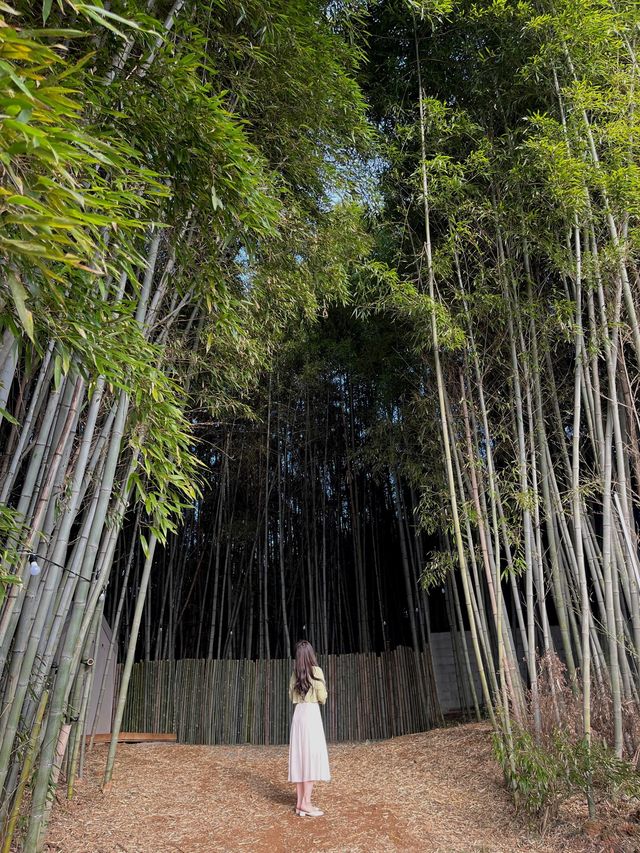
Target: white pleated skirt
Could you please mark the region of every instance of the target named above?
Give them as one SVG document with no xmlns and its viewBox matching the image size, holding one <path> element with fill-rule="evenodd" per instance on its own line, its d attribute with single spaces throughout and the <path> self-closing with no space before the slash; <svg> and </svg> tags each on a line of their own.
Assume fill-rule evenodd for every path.
<svg viewBox="0 0 640 853">
<path fill-rule="evenodd" d="M 288 781 L 294 783 L 312 781 L 330 781 L 330 773 L 326 740 L 319 705 L 315 703 L 306 703 L 302 702 L 295 705 L 290 733 Z"/>
</svg>

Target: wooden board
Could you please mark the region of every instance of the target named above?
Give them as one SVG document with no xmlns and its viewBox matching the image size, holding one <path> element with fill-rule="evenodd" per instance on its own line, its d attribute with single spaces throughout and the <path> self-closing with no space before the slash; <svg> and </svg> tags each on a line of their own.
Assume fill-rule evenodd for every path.
<svg viewBox="0 0 640 853">
<path fill-rule="evenodd" d="M 177 735 L 170 733 L 121 732 L 118 737 L 118 743 L 157 742 L 177 742 Z M 109 743 L 111 740 L 111 734 L 96 734 L 95 739 L 95 743 Z M 89 740 L 90 736 L 86 738 Z"/>
</svg>

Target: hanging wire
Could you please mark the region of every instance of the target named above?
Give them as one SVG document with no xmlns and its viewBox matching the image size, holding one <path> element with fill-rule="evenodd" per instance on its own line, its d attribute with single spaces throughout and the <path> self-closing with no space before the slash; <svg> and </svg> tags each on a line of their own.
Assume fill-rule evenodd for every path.
<svg viewBox="0 0 640 853">
<path fill-rule="evenodd" d="M 83 579 L 88 581 L 92 580 L 92 577 L 88 578 L 79 573 L 73 571 L 66 566 L 56 562 L 48 558 L 40 558 L 32 550 L 22 549 L 16 552 L 20 554 L 29 554 L 30 572 L 31 576 L 37 576 L 41 573 L 42 569 L 38 561 L 44 564 L 46 569 L 46 565 L 54 565 L 62 570 L 71 576 Z M 102 595 L 104 592 L 103 588 Z"/>
</svg>

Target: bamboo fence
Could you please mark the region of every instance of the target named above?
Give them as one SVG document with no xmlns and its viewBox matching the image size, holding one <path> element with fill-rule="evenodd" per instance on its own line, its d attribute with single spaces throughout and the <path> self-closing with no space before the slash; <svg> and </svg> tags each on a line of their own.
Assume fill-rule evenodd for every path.
<svg viewBox="0 0 640 853">
<path fill-rule="evenodd" d="M 187 659 L 177 661 L 145 661 L 135 664 L 130 681 L 122 728 L 126 731 L 176 734 L 178 742 L 192 744 L 287 744 L 293 707 L 287 694 L 292 662 L 288 659 L 254 660 Z M 327 738 L 331 742 L 375 740 L 427 730 L 438 722 L 439 710 L 430 653 L 403 647 L 383 653 L 318 656 L 324 671 L 329 694 L 326 706 L 321 706 Z"/>
</svg>

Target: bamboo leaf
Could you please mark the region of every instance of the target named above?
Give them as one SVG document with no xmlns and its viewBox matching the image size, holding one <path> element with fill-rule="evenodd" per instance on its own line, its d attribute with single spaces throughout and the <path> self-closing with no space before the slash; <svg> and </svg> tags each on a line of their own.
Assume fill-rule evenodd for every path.
<svg viewBox="0 0 640 853">
<path fill-rule="evenodd" d="M 23 78 L 16 74 L 10 64 L 4 60 L 0 60 L 0 70 L 4 71 L 18 88 L 29 98 L 34 98 L 32 93 L 26 84 Z"/>
<path fill-rule="evenodd" d="M 19 426 L 19 421 L 13 416 L 4 408 L 0 407 L 0 417 L 6 420 L 10 423 L 15 426 Z"/>
<path fill-rule="evenodd" d="M 211 190 L 211 195 L 212 207 L 214 211 L 218 210 L 223 208 L 224 206 L 222 202 L 219 198 L 216 193 L 215 187 L 212 183 Z"/>
<path fill-rule="evenodd" d="M 54 361 L 54 386 L 57 392 L 60 389 L 62 381 L 63 370 L 62 367 L 62 360 L 59 354 L 56 354 Z"/>
<path fill-rule="evenodd" d="M 30 339 L 34 342 L 34 325 L 32 312 L 26 306 L 26 302 L 28 295 L 26 290 L 15 273 L 9 271 L 8 276 L 8 282 L 19 319 L 24 330 Z"/>
<path fill-rule="evenodd" d="M 112 21 L 116 22 L 126 27 L 143 32 L 153 33 L 153 31 L 142 28 L 137 22 L 123 17 L 102 7 L 81 3 L 76 5 L 77 10 L 113 32 L 123 38 L 126 38 L 125 34 L 112 23 Z"/>
<path fill-rule="evenodd" d="M 141 532 L 140 537 L 140 542 L 144 555 L 148 560 L 149 554 L 149 544 L 147 538 Z"/>
</svg>

